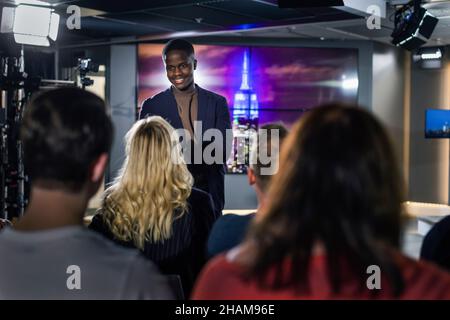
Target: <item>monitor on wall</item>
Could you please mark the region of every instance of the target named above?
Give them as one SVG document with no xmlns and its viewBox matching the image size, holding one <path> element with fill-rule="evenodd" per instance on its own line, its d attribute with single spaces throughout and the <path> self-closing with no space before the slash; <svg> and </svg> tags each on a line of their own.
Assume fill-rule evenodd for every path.
<svg viewBox="0 0 450 320">
<path fill-rule="evenodd" d="M 450 110 L 438 109 L 427 109 L 425 112 L 425 138 L 450 138 Z"/>
<path fill-rule="evenodd" d="M 259 125 L 270 122 L 281 121 L 289 126 L 306 111 L 318 105 L 334 101 L 356 104 L 358 99 L 358 50 L 351 48 L 304 48 L 245 46 L 194 45 L 198 65 L 194 75 L 197 85 L 226 97 L 230 110 L 231 120 L 235 122 L 239 119 L 250 119 Z M 169 87 L 170 84 L 166 77 L 165 70 L 161 55 L 164 44 L 140 44 L 138 48 L 138 109 L 144 100 Z"/>
</svg>

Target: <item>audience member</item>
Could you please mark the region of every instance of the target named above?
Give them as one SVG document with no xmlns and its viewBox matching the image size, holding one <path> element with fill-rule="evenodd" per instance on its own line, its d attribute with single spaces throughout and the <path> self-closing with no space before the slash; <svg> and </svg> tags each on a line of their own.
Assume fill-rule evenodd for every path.
<svg viewBox="0 0 450 320">
<path fill-rule="evenodd" d="M 90 227 L 123 245 L 140 249 L 144 255 L 156 263 L 164 274 L 179 274 L 187 298 L 199 272 L 206 261 L 206 243 L 209 232 L 215 219 L 213 205 L 210 195 L 198 189 L 192 187 L 193 180 L 182 157 L 177 135 L 169 123 L 159 116 L 151 116 L 138 121 L 126 135 L 126 158 L 122 168 L 113 185 L 106 190 L 102 206 L 99 213 L 93 218 Z"/>
<path fill-rule="evenodd" d="M 248 182 L 254 189 L 257 197 L 258 205 L 256 214 L 264 202 L 271 177 L 276 172 L 264 172 L 263 168 L 270 169 L 270 167 L 278 168 L 278 164 L 279 146 L 287 134 L 287 130 L 283 125 L 274 123 L 261 126 L 261 128 L 265 133 L 257 135 L 257 142 L 251 151 L 251 162 L 247 169 Z M 208 241 L 208 256 L 212 257 L 220 253 L 228 250 L 236 246 L 241 243 L 246 233 L 249 224 L 256 213 L 252 213 L 247 215 L 229 214 L 221 216 L 215 223 L 211 231 Z"/>
<path fill-rule="evenodd" d="M 26 108 L 21 131 L 24 150 L 24 164 L 32 182 L 30 202 L 23 217 L 12 226 L 4 228 L 0 234 L 0 299 L 167 299 L 172 297 L 166 277 L 159 274 L 156 267 L 136 250 L 126 249 L 83 227 L 83 218 L 89 200 L 96 192 L 102 182 L 112 138 L 112 124 L 103 101 L 94 94 L 74 88 L 66 88 L 45 92 L 35 97 Z"/>
<path fill-rule="evenodd" d="M 428 232 L 423 241 L 420 255 L 421 259 L 427 260 L 433 262 L 449 271 L 450 271 L 450 216 L 446 216 L 432 227 L 432 229 Z"/>
<path fill-rule="evenodd" d="M 335 105 L 329 105 L 316 108 L 306 113 L 295 126 L 282 147 L 280 163 L 281 170 L 274 178 L 269 189 L 267 203 L 255 217 L 246 240 L 242 245 L 211 261 L 200 276 L 193 294 L 194 299 L 392 299 L 450 299 L 450 275 L 428 262 L 418 262 L 403 255 L 399 250 L 401 233 L 403 190 L 392 146 L 384 129 L 372 115 L 360 108 Z"/>
</svg>

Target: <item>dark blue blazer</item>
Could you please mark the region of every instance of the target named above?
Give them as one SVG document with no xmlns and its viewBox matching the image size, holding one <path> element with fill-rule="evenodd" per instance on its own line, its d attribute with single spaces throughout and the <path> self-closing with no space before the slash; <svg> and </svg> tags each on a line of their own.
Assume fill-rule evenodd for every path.
<svg viewBox="0 0 450 320">
<path fill-rule="evenodd" d="M 217 215 L 220 216 L 224 206 L 224 184 L 225 162 L 229 155 L 232 146 L 226 143 L 226 130 L 231 128 L 230 117 L 226 99 L 222 96 L 196 86 L 198 89 L 198 106 L 197 121 L 202 121 L 202 136 L 205 131 L 212 128 L 219 129 L 222 133 L 224 143 L 223 146 L 223 153 L 225 157 L 223 164 L 188 164 L 188 167 L 194 178 L 194 186 L 209 193 L 212 197 Z M 179 115 L 176 100 L 170 88 L 144 101 L 140 112 L 139 119 L 154 115 L 160 116 L 167 120 L 175 129 L 183 129 L 182 121 Z M 202 145 L 202 150 L 212 142 L 207 142 Z"/>
<path fill-rule="evenodd" d="M 244 239 L 250 224 L 255 214 L 255 213 L 245 215 L 227 214 L 217 219 L 212 228 L 208 239 L 207 248 L 208 258 L 211 258 L 223 252 L 230 250 L 240 244 Z"/>
</svg>

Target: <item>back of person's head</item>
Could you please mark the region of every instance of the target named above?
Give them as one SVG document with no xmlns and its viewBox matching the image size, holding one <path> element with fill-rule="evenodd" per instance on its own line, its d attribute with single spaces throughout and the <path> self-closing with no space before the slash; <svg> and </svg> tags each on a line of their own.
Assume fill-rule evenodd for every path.
<svg viewBox="0 0 450 320">
<path fill-rule="evenodd" d="M 284 125 L 280 123 L 269 123 L 260 127 L 257 133 L 257 140 L 251 151 L 249 168 L 255 177 L 255 182 L 262 192 L 266 192 L 271 178 L 278 170 L 279 153 L 281 145 L 288 133 L 288 131 Z"/>
<path fill-rule="evenodd" d="M 113 127 L 103 100 L 94 94 L 77 88 L 62 88 L 41 93 L 35 96 L 26 107 L 21 128 L 21 138 L 23 142 L 25 168 L 31 179 L 32 184 L 49 189 L 59 189 L 70 192 L 76 192 L 80 191 L 88 179 L 89 171 L 94 163 L 101 155 L 109 152 L 111 146 L 113 134 Z"/>
<path fill-rule="evenodd" d="M 193 45 L 189 42 L 183 39 L 174 39 L 167 42 L 167 43 L 163 49 L 162 54 L 163 59 L 165 59 L 166 55 L 171 51 L 177 50 L 184 51 L 187 55 L 188 56 L 192 56 L 195 54 Z"/>
<path fill-rule="evenodd" d="M 279 265 L 289 256 L 296 271 L 288 277 L 287 282 L 297 284 L 299 288 L 307 288 L 307 280 L 309 263 L 315 244 L 320 243 L 326 252 L 329 277 L 333 289 L 338 292 L 341 287 L 341 268 L 343 259 L 353 273 L 360 277 L 361 289 L 366 289 L 367 266 L 378 265 L 392 282 L 393 289 L 397 294 L 402 288 L 402 279 L 399 272 L 388 253 L 394 248 L 399 246 L 403 195 L 403 188 L 392 146 L 388 136 L 380 123 L 369 113 L 361 108 L 333 104 L 316 108 L 308 112 L 297 122 L 282 147 L 280 166 L 282 170 L 275 176 L 268 193 L 268 204 L 251 230 L 250 236 L 257 244 L 254 262 L 250 268 L 261 279 L 270 266 Z M 271 285 L 283 285 L 280 278 Z"/>
<path fill-rule="evenodd" d="M 153 116 L 137 121 L 125 136 L 126 150 L 126 158 L 118 176 L 112 186 L 106 191 L 102 210 L 106 221 L 116 238 L 125 241 L 133 241 L 138 248 L 143 248 L 145 241 L 157 242 L 170 238 L 173 220 L 187 211 L 187 199 L 191 192 L 193 181 L 192 176 L 189 172 L 183 158 L 176 133 L 169 123 L 159 116 Z"/>
</svg>

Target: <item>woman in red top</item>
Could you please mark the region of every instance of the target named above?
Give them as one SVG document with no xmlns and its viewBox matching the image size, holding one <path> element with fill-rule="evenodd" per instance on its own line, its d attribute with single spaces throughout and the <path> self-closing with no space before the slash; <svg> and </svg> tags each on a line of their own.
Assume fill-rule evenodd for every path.
<svg viewBox="0 0 450 320">
<path fill-rule="evenodd" d="M 228 253 L 213 260 L 202 272 L 193 294 L 194 299 L 391 299 L 450 299 L 450 275 L 428 263 L 415 261 L 402 255 L 399 250 L 401 235 L 403 188 L 392 146 L 384 129 L 372 115 L 361 108 L 337 105 L 327 105 L 308 112 L 296 124 L 283 146 L 280 162 L 281 169 L 272 181 L 266 206 L 259 212 L 243 244 Z"/>
</svg>

